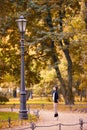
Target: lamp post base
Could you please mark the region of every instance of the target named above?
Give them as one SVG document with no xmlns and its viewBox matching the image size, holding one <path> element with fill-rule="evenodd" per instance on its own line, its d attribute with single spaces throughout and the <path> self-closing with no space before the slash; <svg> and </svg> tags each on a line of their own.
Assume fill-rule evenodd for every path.
<svg viewBox="0 0 87 130">
<path fill-rule="evenodd" d="M 19 117 L 20 119 L 24 119 L 27 120 L 28 119 L 28 115 L 26 110 L 21 110 L 23 111 L 19 111 Z"/>
</svg>

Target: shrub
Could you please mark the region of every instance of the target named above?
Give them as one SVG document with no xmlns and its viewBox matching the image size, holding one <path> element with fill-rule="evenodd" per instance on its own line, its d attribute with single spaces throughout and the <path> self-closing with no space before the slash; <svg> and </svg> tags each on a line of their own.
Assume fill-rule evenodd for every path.
<svg viewBox="0 0 87 130">
<path fill-rule="evenodd" d="M 4 94 L 0 92 L 0 104 L 4 104 L 4 103 L 9 101 L 9 100 Z"/>
<path fill-rule="evenodd" d="M 48 97 L 45 99 L 49 102 L 52 102 L 52 97 Z"/>
</svg>

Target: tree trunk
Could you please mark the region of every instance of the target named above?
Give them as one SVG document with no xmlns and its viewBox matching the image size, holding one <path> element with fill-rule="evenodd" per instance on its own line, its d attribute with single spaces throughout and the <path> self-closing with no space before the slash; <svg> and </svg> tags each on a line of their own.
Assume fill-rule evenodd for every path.
<svg viewBox="0 0 87 130">
<path fill-rule="evenodd" d="M 69 40 L 67 39 L 63 39 L 64 45 L 63 45 L 61 40 L 60 42 L 60 46 L 61 46 L 63 51 L 68 64 L 68 68 L 67 66 L 68 70 L 67 68 L 68 73 L 67 71 L 68 75 L 68 84 L 67 97 L 67 103 L 65 104 L 74 104 L 74 98 L 72 90 L 72 61 L 70 57 L 69 51 L 68 47 L 69 49 Z M 60 32 L 63 32 L 62 25 L 63 21 L 62 23 L 62 18 L 64 18 L 60 16 L 65 16 L 65 11 L 61 11 L 61 9 L 59 13 L 60 20 L 59 25 L 60 23 Z M 64 47 L 65 46 L 67 47 Z"/>
<path fill-rule="evenodd" d="M 80 12 L 81 16 L 85 22 L 86 28 L 87 31 L 87 0 L 81 0 L 81 11 Z"/>
<path fill-rule="evenodd" d="M 56 72 L 57 76 L 58 80 L 59 79 L 61 86 L 62 93 L 64 97 L 65 100 L 66 94 L 66 87 L 63 79 L 60 72 L 58 64 L 58 56 L 56 56 L 54 44 L 54 41 L 51 40 L 51 45 L 52 57 L 54 65 L 54 68 Z"/>
<path fill-rule="evenodd" d="M 56 54 L 55 45 L 54 47 L 54 42 L 55 41 L 51 40 L 51 47 L 52 55 L 52 59 L 54 64 L 54 68 L 56 72 L 57 76 L 58 80 L 59 79 L 61 86 L 62 93 L 65 101 L 65 105 L 67 102 L 66 90 L 66 86 L 60 72 L 58 64 L 58 56 Z M 53 27 L 52 20 L 49 7 L 47 7 L 48 16 L 47 17 L 46 21 L 50 29 L 50 31 L 53 31 Z"/>
<path fill-rule="evenodd" d="M 54 69 L 56 70 L 57 78 L 59 79 L 61 86 L 62 93 L 65 101 L 65 104 L 74 104 L 74 99 L 72 91 L 72 62 L 69 54 L 69 50 L 66 48 L 67 49 L 63 49 L 64 54 L 66 58 L 68 65 L 68 87 L 67 85 L 68 89 L 66 89 L 66 86 L 64 81 L 61 75 L 58 65 L 58 56 L 56 56 L 56 52 L 54 44 L 54 41 L 51 40 L 51 45 L 52 57 L 54 64 Z M 51 32 L 55 31 L 53 29 L 52 19 L 49 6 L 47 6 L 48 17 L 47 18 L 47 23 L 50 29 L 50 31 L 53 31 Z M 60 32 L 62 32 L 62 17 L 60 17 L 65 15 L 61 13 L 61 10 L 59 14 L 60 18 L 60 24 L 59 22 L 60 26 Z M 65 45 L 70 43 L 68 41 L 68 40 L 64 40 Z M 63 47 L 62 41 L 60 41 L 60 46 Z"/>
<path fill-rule="evenodd" d="M 63 49 L 63 51 L 65 55 L 68 65 L 67 69 L 68 68 L 67 72 L 68 70 L 68 99 L 69 97 L 68 101 L 69 99 L 69 104 L 74 104 L 74 99 L 72 89 L 72 61 L 69 54 L 69 50 L 66 48 L 67 49 Z M 69 45 L 68 40 L 64 40 L 65 45 Z"/>
</svg>

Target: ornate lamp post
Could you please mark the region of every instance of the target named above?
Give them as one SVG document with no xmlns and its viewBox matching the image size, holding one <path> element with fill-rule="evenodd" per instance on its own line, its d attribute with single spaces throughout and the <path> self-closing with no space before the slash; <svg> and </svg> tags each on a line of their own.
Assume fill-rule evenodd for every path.
<svg viewBox="0 0 87 130">
<path fill-rule="evenodd" d="M 26 95 L 25 86 L 24 71 L 24 32 L 25 34 L 27 20 L 23 18 L 25 17 L 21 16 L 20 16 L 18 20 L 15 21 L 18 23 L 18 27 L 21 35 L 21 81 L 20 96 L 20 105 L 19 118 L 22 119 L 28 119 L 28 116 L 26 108 Z"/>
</svg>

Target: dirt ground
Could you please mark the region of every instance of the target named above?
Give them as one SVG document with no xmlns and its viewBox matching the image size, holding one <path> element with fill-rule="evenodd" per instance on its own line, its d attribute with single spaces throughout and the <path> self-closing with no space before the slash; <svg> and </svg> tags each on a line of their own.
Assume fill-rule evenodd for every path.
<svg viewBox="0 0 87 130">
<path fill-rule="evenodd" d="M 24 126 L 17 127 L 13 128 L 3 129 L 6 130 L 87 130 L 87 113 L 73 112 L 65 112 L 59 111 L 59 114 L 58 119 L 54 117 L 54 112 L 51 110 L 45 110 L 41 109 L 40 111 L 39 109 L 39 121 L 35 123 L 30 124 L 30 122 L 28 125 Z M 83 128 L 81 128 L 80 121 L 81 120 L 83 120 L 84 124 L 83 123 Z M 0 111 L 12 111 L 9 109 L 0 109 Z M 35 111 L 36 110 L 31 110 L 30 113 L 34 113 Z M 13 110 L 16 111 L 20 111 L 18 110 Z M 33 126 L 31 129 L 30 126 Z"/>
</svg>

